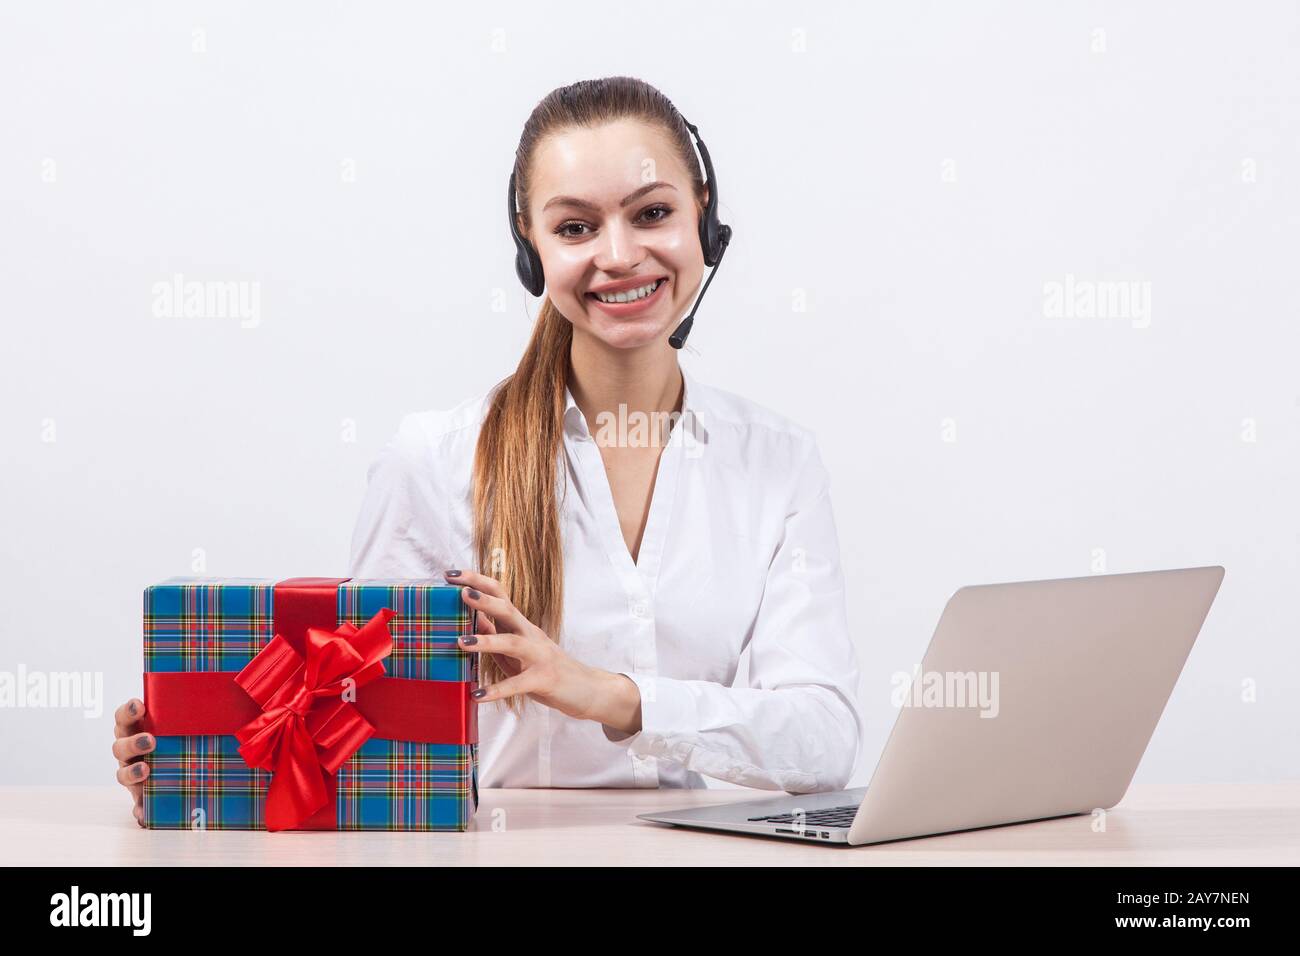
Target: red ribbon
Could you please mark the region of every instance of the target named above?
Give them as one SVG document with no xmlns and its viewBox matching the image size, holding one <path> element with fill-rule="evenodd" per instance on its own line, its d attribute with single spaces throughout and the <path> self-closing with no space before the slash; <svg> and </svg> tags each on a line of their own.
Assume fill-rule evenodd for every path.
<svg viewBox="0 0 1300 956">
<path fill-rule="evenodd" d="M 382 659 L 392 653 L 392 639 L 386 625 L 395 613 L 385 607 L 359 630 L 347 623 L 332 632 L 308 627 L 306 662 L 281 635 L 277 635 L 234 679 L 263 709 L 263 713 L 236 732 L 240 753 L 249 766 L 274 772 L 264 809 L 268 831 L 293 828 L 330 801 L 327 780 L 373 734 L 374 728 L 345 697 L 348 691 L 359 689 L 384 674 Z"/>
<path fill-rule="evenodd" d="M 411 680 L 386 677 L 382 661 L 394 648 L 387 625 L 395 613 L 385 607 L 359 629 L 347 623 L 334 628 L 338 585 L 349 579 L 297 578 L 275 584 L 273 638 L 241 672 L 145 673 L 146 715 L 140 726 L 156 735 L 235 734 L 245 763 L 273 773 L 266 804 L 266 829 L 336 829 L 336 770 L 372 737 L 430 743 L 468 743 L 477 741 L 476 710 L 466 698 L 471 685 L 464 682 Z"/>
</svg>

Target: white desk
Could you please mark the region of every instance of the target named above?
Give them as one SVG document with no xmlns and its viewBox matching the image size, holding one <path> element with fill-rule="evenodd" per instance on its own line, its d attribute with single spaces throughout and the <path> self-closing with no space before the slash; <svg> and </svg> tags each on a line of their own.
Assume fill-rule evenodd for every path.
<svg viewBox="0 0 1300 956">
<path fill-rule="evenodd" d="M 1138 785 L 1108 815 L 1106 832 L 1094 832 L 1088 815 L 863 847 L 810 846 L 776 839 L 688 830 L 635 820 L 636 813 L 675 807 L 769 797 L 773 793 L 743 790 L 484 790 L 472 829 L 461 833 L 417 833 L 209 831 L 146 831 L 131 816 L 129 794 L 121 787 L 0 787 L 0 864 L 47 865 L 491 865 L 805 865 L 834 866 L 921 865 L 1300 865 L 1300 781 L 1274 784 Z"/>
</svg>

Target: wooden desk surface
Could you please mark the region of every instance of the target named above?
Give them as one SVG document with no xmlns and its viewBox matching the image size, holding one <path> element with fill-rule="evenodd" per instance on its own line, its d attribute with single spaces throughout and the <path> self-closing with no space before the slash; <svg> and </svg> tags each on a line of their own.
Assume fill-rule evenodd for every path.
<svg viewBox="0 0 1300 956">
<path fill-rule="evenodd" d="M 808 846 L 782 840 L 674 828 L 634 819 L 639 812 L 773 796 L 760 790 L 484 790 L 473 828 L 463 833 L 266 832 L 252 831 L 145 831 L 131 817 L 129 795 L 120 787 L 0 787 L 0 864 L 9 865 L 534 865 L 807 865 L 830 866 L 922 865 L 1300 865 L 1300 781 L 1269 784 L 1136 785 L 1108 816 L 1105 832 L 1094 832 L 1088 815 L 863 847 Z"/>
</svg>

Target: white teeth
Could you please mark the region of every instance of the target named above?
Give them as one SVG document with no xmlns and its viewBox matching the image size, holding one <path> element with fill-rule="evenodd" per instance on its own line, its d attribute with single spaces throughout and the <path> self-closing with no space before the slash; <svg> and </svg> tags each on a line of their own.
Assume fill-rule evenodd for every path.
<svg viewBox="0 0 1300 956">
<path fill-rule="evenodd" d="M 663 279 L 639 288 L 612 294 L 593 293 L 600 301 L 608 303 L 620 303 L 632 301 L 642 298 L 654 292 Z"/>
</svg>

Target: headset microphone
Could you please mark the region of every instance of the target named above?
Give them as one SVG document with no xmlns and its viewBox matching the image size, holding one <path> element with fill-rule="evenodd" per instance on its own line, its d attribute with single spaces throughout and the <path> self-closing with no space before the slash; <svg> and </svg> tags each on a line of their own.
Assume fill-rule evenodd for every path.
<svg viewBox="0 0 1300 956">
<path fill-rule="evenodd" d="M 699 224 L 699 234 L 705 265 L 714 267 L 703 287 L 690 313 L 677 327 L 669 338 L 670 345 L 677 349 L 682 348 L 693 325 L 694 317 L 722 258 L 732 235 L 731 227 L 720 222 L 718 216 L 718 188 L 709 153 L 695 126 L 682 118 L 697 144 L 707 177 L 709 198 Z M 513 171 L 509 183 L 508 208 L 510 229 L 516 248 L 516 272 L 522 284 L 534 296 L 541 296 L 545 285 L 542 264 L 536 249 L 519 231 L 517 222 L 516 177 Z"/>
</svg>

